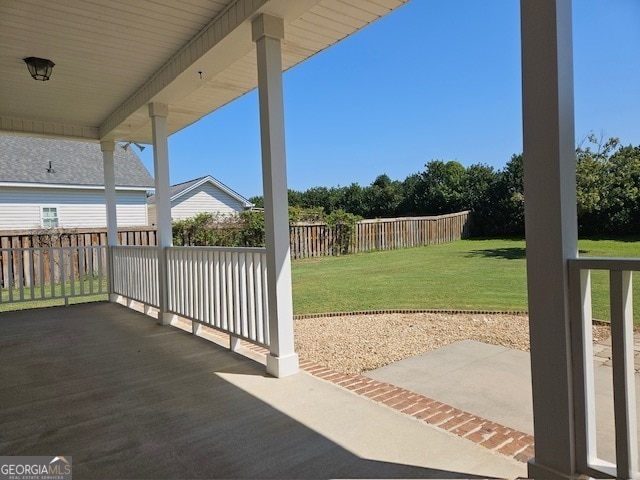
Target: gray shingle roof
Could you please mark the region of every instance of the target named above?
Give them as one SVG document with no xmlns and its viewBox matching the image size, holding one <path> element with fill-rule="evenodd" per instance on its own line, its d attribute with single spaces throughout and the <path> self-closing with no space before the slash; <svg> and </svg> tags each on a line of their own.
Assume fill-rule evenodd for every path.
<svg viewBox="0 0 640 480">
<path fill-rule="evenodd" d="M 194 185 L 206 177 L 200 177 L 195 179 L 191 180 L 178 184 L 170 186 L 170 198 L 171 198 Z M 154 193 L 147 198 L 147 204 L 156 204 L 156 198 Z"/>
<path fill-rule="evenodd" d="M 188 190 L 195 185 L 206 179 L 242 203 L 248 206 L 252 206 L 252 204 L 245 198 L 218 180 L 209 175 L 207 175 L 175 185 L 170 186 L 170 198 L 172 199 L 177 195 Z M 156 199 L 155 195 L 150 195 L 147 199 L 147 204 L 156 204 Z"/>
<path fill-rule="evenodd" d="M 100 145 L 96 143 L 22 136 L 0 135 L 0 182 L 34 183 L 94 186 L 104 185 L 103 158 Z M 116 187 L 139 187 L 154 188 L 154 180 L 131 147 L 126 150 L 117 145 L 114 153 L 115 161 Z M 49 161 L 54 172 L 48 172 Z"/>
</svg>

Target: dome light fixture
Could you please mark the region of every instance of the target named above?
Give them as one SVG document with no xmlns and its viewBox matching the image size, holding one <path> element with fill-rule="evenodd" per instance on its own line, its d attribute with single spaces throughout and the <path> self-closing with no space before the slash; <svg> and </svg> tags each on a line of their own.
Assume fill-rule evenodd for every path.
<svg viewBox="0 0 640 480">
<path fill-rule="evenodd" d="M 29 57 L 23 59 L 27 65 L 29 72 L 34 80 L 46 81 L 50 79 L 51 72 L 54 65 L 55 65 L 51 60 L 34 57 Z"/>
</svg>

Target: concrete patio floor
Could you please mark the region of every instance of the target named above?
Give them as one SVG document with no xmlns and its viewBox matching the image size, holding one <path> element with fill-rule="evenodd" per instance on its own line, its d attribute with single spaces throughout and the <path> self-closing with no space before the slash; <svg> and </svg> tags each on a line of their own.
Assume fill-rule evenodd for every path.
<svg viewBox="0 0 640 480">
<path fill-rule="evenodd" d="M 530 358 L 527 352 L 470 340 L 466 340 L 420 355 L 406 359 L 366 373 L 368 377 L 393 384 L 432 398 L 522 432 L 533 434 L 533 413 L 531 383 Z M 611 361 L 600 355 L 606 350 L 606 345 L 595 345 L 594 373 L 596 408 L 597 454 L 602 460 L 615 462 L 615 432 L 613 410 L 613 385 Z M 640 374 L 636 372 L 635 379 L 637 406 L 640 410 Z M 637 356 L 640 351 L 640 336 L 636 335 L 635 347 Z"/>
<path fill-rule="evenodd" d="M 174 327 L 159 327 L 148 317 L 116 304 L 101 303 L 0 314 L 0 424 L 0 451 L 4 455 L 72 455 L 75 478 L 433 478 L 514 477 L 526 475 L 526 465 L 423 423 L 305 373 L 283 379 L 267 378 L 262 365 Z"/>
</svg>

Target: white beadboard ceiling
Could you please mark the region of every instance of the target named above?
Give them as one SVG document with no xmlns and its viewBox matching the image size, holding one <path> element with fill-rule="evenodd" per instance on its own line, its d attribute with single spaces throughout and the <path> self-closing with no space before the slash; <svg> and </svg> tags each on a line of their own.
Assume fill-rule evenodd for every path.
<svg viewBox="0 0 640 480">
<path fill-rule="evenodd" d="M 174 133 L 256 87 L 255 48 L 251 39 L 251 21 L 260 13 L 267 13 L 284 18 L 283 67 L 290 68 L 399 7 L 409 0 L 51 0 L 0 0 L 0 131 L 93 140 L 106 139 L 152 143 L 147 104 L 153 100 L 169 104 L 169 132 Z M 31 80 L 23 59 L 32 56 L 50 59 L 56 64 L 49 82 Z"/>
</svg>

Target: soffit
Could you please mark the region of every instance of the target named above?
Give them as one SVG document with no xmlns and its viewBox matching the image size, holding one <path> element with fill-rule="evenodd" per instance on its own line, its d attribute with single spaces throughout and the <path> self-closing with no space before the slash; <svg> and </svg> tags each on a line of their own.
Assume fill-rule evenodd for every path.
<svg viewBox="0 0 640 480">
<path fill-rule="evenodd" d="M 256 87 L 255 48 L 251 40 L 251 21 L 260 13 L 269 13 L 285 19 L 285 39 L 283 43 L 283 68 L 290 68 L 402 5 L 406 0 L 214 0 L 110 0 L 1 0 L 0 5 L 0 131 L 62 136 L 91 140 L 106 139 L 151 143 L 151 130 L 146 106 L 151 100 L 169 104 L 169 132 L 174 133 Z M 48 58 L 56 63 L 50 82 L 38 82 L 31 79 L 22 58 L 30 56 Z"/>
</svg>

